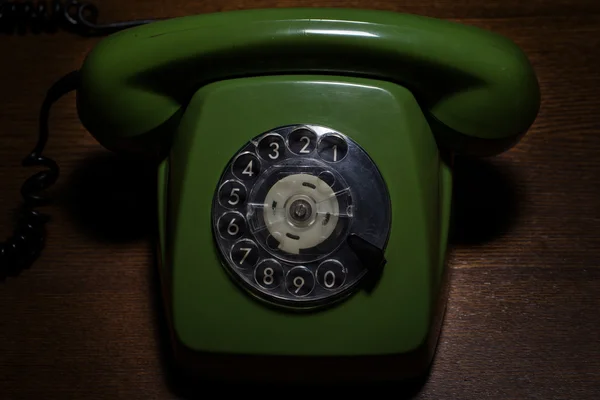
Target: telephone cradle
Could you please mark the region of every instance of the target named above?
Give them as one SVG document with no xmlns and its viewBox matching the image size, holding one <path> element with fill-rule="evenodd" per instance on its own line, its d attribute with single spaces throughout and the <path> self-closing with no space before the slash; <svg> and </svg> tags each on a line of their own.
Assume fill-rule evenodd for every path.
<svg viewBox="0 0 600 400">
<path fill-rule="evenodd" d="M 474 27 L 426 17 L 376 10 L 310 8 L 233 11 L 169 19 L 124 30 L 102 39 L 88 55 L 78 73 L 77 108 L 82 125 L 107 149 L 128 155 L 157 159 L 158 234 L 157 260 L 175 359 L 181 368 L 208 379 L 239 381 L 336 382 L 401 380 L 424 374 L 432 363 L 444 314 L 448 285 L 446 261 L 452 197 L 452 158 L 455 154 L 494 155 L 513 147 L 534 123 L 540 104 L 539 86 L 533 68 L 522 51 L 505 37 Z"/>
</svg>

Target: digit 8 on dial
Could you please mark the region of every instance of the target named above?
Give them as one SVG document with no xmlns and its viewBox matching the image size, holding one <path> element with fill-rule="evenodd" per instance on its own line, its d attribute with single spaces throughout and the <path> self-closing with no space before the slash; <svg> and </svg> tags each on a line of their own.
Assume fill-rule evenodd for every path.
<svg viewBox="0 0 600 400">
<path fill-rule="evenodd" d="M 391 220 L 387 187 L 377 167 L 359 144 L 339 131 L 318 125 L 290 125 L 276 128 L 253 137 L 231 157 L 216 185 L 212 214 L 215 241 L 225 269 L 241 290 L 246 290 L 262 301 L 289 309 L 317 309 L 334 304 L 346 298 L 359 289 L 369 270 L 362 250 L 352 243 L 364 243 L 382 252 L 387 242 Z"/>
</svg>

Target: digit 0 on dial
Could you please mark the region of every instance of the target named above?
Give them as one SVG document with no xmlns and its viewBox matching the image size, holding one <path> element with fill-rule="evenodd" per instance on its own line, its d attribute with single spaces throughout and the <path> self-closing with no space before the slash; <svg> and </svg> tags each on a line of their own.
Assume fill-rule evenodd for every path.
<svg viewBox="0 0 600 400">
<path fill-rule="evenodd" d="M 224 268 L 233 280 L 256 298 L 287 309 L 316 309 L 329 306 L 346 298 L 361 288 L 361 284 L 373 268 L 369 260 L 379 257 L 364 257 L 365 251 L 383 255 L 388 238 L 391 221 L 389 196 L 384 180 L 375 164 L 358 143 L 342 133 L 328 127 L 308 124 L 283 126 L 250 138 L 230 159 L 216 185 L 212 211 L 213 231 Z"/>
</svg>

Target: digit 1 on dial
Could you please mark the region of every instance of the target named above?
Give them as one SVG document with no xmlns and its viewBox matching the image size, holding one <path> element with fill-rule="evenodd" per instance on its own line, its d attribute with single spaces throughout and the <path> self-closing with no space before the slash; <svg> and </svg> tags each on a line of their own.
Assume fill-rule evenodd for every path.
<svg viewBox="0 0 600 400">
<path fill-rule="evenodd" d="M 348 146 L 345 140 L 341 137 L 337 135 L 331 134 L 327 134 L 320 139 L 318 146 L 317 151 L 320 157 L 324 160 L 328 162 L 337 162 L 342 160 L 346 155 L 348 151 Z"/>
</svg>

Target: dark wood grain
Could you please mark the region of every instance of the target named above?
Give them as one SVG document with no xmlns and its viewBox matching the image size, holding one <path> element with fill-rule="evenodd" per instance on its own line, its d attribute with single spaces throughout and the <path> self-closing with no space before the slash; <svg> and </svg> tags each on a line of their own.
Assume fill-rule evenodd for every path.
<svg viewBox="0 0 600 400">
<path fill-rule="evenodd" d="M 600 393 L 600 37 L 600 2 L 593 0 L 522 0 L 324 1 L 143 1 L 98 1 L 102 20 L 176 16 L 223 10 L 280 6 L 342 6 L 387 9 L 451 19 L 493 30 L 510 37 L 527 52 L 539 76 L 543 100 L 538 120 L 520 144 L 505 154 L 484 160 L 457 160 L 456 223 L 450 265 L 453 270 L 448 311 L 432 374 L 416 399 L 597 399 Z M 176 398 L 167 385 L 160 355 L 160 321 L 157 310 L 149 232 L 152 222 L 151 178 L 144 166 L 120 161 L 100 147 L 78 123 L 72 93 L 54 105 L 51 120 L 51 138 L 47 151 L 62 167 L 61 179 L 50 192 L 57 202 L 46 209 L 54 218 L 49 226 L 47 250 L 31 270 L 0 284 L 0 399 L 86 399 Z M 79 67 L 85 55 L 99 39 L 62 34 L 36 36 L 0 36 L 0 233 L 3 238 L 11 232 L 15 210 L 20 205 L 19 186 L 32 171 L 20 167 L 20 161 L 35 142 L 38 110 L 47 88 L 60 76 Z"/>
</svg>

